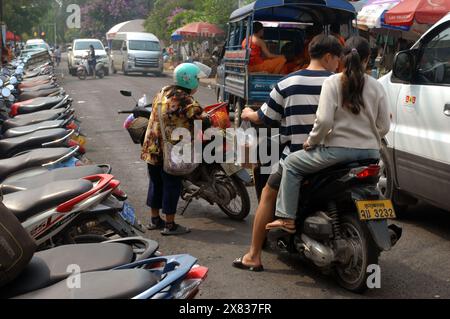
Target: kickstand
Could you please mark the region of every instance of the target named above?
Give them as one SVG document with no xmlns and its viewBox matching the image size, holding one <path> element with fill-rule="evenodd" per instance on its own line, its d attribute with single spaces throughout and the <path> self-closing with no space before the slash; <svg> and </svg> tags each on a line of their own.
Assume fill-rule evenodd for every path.
<svg viewBox="0 0 450 319">
<path fill-rule="evenodd" d="M 195 197 L 196 196 L 203 191 L 202 190 L 201 188 L 199 189 L 191 195 L 188 201 L 187 200 L 187 204 L 183 210 L 180 215 L 183 216 Z"/>
<path fill-rule="evenodd" d="M 192 197 L 188 200 L 187 204 L 183 210 L 180 215 L 183 216 L 184 216 L 185 213 L 188 208 L 192 202 L 193 201 L 193 197 Z"/>
</svg>

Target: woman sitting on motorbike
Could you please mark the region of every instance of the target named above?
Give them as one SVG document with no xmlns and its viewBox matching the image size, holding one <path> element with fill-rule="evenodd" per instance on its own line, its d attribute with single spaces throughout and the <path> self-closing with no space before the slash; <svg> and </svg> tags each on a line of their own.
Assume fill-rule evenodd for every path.
<svg viewBox="0 0 450 319">
<path fill-rule="evenodd" d="M 363 159 L 374 159 L 379 158 L 383 139 L 390 130 L 390 117 L 387 96 L 381 84 L 365 73 L 370 55 L 370 47 L 368 41 L 361 37 L 354 37 L 347 40 L 343 60 L 345 69 L 343 73 L 335 75 L 324 81 L 315 125 L 303 150 L 290 155 L 284 163 L 283 177 L 277 201 L 276 216 L 281 219 L 267 225 L 267 230 L 282 229 L 290 233 L 296 233 L 296 220 L 301 187 L 303 179 L 307 176 L 321 171 L 337 164 L 357 161 Z"/>
<path fill-rule="evenodd" d="M 148 168 L 151 181 L 150 181 L 147 204 L 151 209 L 151 221 L 148 227 L 149 230 L 162 230 L 162 235 L 168 236 L 190 233 L 189 229 L 175 223 L 175 216 L 182 189 L 182 177 L 167 174 L 163 169 L 163 133 L 169 141 L 173 131 L 178 128 L 184 128 L 189 130 L 194 137 L 194 121 L 208 118 L 199 104 L 193 97 L 199 86 L 199 77 L 203 75 L 199 67 L 190 63 L 185 63 L 178 66 L 174 71 L 174 85 L 163 88 L 153 101 L 153 108 L 142 151 L 142 160 L 148 163 Z M 161 133 L 159 114 L 162 113 L 162 120 L 166 130 Z M 164 222 L 160 216 L 161 209 L 166 218 Z"/>
</svg>

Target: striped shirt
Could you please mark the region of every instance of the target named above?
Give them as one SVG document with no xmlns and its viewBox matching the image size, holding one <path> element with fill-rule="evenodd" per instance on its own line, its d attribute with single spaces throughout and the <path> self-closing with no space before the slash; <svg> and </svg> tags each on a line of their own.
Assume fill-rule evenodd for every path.
<svg viewBox="0 0 450 319">
<path fill-rule="evenodd" d="M 314 126 L 323 83 L 333 73 L 326 71 L 320 71 L 302 70 L 288 76 L 280 81 L 275 87 L 270 95 L 270 100 L 262 106 L 258 113 L 260 119 L 269 127 L 280 127 L 280 144 L 286 146 L 281 159 L 284 159 L 291 153 L 301 150 Z"/>
</svg>

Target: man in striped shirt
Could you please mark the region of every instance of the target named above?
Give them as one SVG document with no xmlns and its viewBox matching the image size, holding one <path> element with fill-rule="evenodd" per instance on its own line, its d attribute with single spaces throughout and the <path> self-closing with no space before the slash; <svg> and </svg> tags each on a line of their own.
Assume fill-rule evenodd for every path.
<svg viewBox="0 0 450 319">
<path fill-rule="evenodd" d="M 242 120 L 247 120 L 257 124 L 265 124 L 270 127 L 280 127 L 280 144 L 286 146 L 282 156 L 282 161 L 291 153 L 301 150 L 314 126 L 323 82 L 337 70 L 342 52 L 342 47 L 336 38 L 332 36 L 319 35 L 312 40 L 309 47 L 309 52 L 311 56 L 311 63 L 307 69 L 299 71 L 288 76 L 279 82 L 271 93 L 269 102 L 263 105 L 257 113 L 247 107 L 242 114 Z M 273 221 L 277 197 L 282 177 L 282 168 L 280 164 L 277 172 L 271 175 L 267 184 L 262 193 L 260 203 L 256 213 L 253 229 L 253 234 L 250 252 L 243 257 L 235 260 L 233 266 L 241 269 L 253 271 L 263 271 L 261 256 L 262 249 L 266 235 L 266 225 Z"/>
</svg>

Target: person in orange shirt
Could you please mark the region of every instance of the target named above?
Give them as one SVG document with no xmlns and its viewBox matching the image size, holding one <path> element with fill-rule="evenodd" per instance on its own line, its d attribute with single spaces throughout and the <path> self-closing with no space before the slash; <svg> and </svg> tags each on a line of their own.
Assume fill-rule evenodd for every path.
<svg viewBox="0 0 450 319">
<path fill-rule="evenodd" d="M 265 72 L 273 74 L 280 74 L 287 61 L 284 56 L 272 54 L 268 48 L 267 45 L 263 39 L 264 37 L 264 27 L 262 23 L 258 22 L 254 22 L 253 27 L 253 34 L 250 38 L 250 42 L 249 46 L 251 51 L 250 50 L 249 72 Z M 245 39 L 242 44 L 242 48 L 245 49 L 247 48 L 247 39 Z"/>
</svg>

